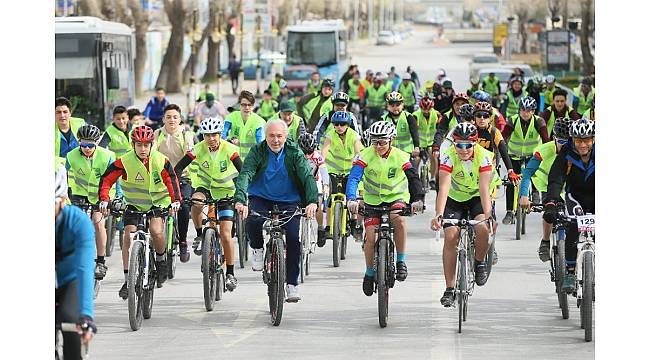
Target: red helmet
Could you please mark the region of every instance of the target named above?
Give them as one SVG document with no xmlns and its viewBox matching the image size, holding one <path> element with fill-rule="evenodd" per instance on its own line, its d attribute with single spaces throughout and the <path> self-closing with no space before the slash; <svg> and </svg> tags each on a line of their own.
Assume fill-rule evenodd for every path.
<svg viewBox="0 0 650 360">
<path fill-rule="evenodd" d="M 150 127 L 146 126 L 142 125 L 144 126 L 138 126 L 134 128 L 131 134 L 131 139 L 136 142 L 148 143 L 153 142 L 154 138 L 154 132 Z"/>
<path fill-rule="evenodd" d="M 485 112 L 492 113 L 492 107 L 490 103 L 486 102 L 478 101 L 480 102 L 476 102 L 475 106 L 475 110 L 474 112 L 476 113 L 480 111 Z"/>
<path fill-rule="evenodd" d="M 464 99 L 468 104 L 469 102 L 469 96 L 464 92 L 458 92 L 460 93 L 456 93 L 453 99 L 452 103 L 453 103 L 460 99 Z"/>
<path fill-rule="evenodd" d="M 426 95 L 420 99 L 419 103 L 419 107 L 423 110 L 430 110 L 434 105 L 434 101 L 430 96 L 429 98 L 428 94 Z"/>
</svg>

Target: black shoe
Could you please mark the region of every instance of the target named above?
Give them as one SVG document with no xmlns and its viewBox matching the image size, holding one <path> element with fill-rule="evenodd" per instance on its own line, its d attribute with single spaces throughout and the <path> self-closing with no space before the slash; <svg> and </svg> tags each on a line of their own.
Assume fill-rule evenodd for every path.
<svg viewBox="0 0 650 360">
<path fill-rule="evenodd" d="M 374 291 L 374 277 L 366 275 L 365 275 L 363 279 L 363 293 L 367 296 L 372 296 Z"/>
<path fill-rule="evenodd" d="M 503 219 L 502 218 L 502 223 L 506 225 L 514 224 L 515 220 L 513 211 L 507 211 L 507 212 Z"/>
<path fill-rule="evenodd" d="M 449 288 L 444 291 L 442 298 L 441 296 L 440 303 L 445 307 L 452 307 L 455 301 L 455 293 L 453 288 Z"/>
<path fill-rule="evenodd" d="M 166 260 L 162 260 L 160 261 L 156 261 L 157 286 L 158 287 L 162 287 L 162 285 L 167 279 L 167 264 Z"/>
<path fill-rule="evenodd" d="M 436 190 L 436 184 L 434 180 L 430 180 L 429 183 L 430 190 Z"/>
<path fill-rule="evenodd" d="M 330 228 L 331 227 L 327 226 L 324 229 L 324 239 L 328 240 L 326 239 L 332 240 L 332 235 L 330 233 Z"/>
<path fill-rule="evenodd" d="M 325 230 L 320 228 L 318 230 L 317 246 L 322 248 L 326 243 L 326 238 Z"/>
<path fill-rule="evenodd" d="M 396 280 L 401 281 L 403 281 L 407 278 L 408 272 L 405 262 L 399 261 L 398 260 L 397 264 Z"/>
<path fill-rule="evenodd" d="M 179 244 L 180 254 L 180 261 L 183 263 L 185 263 L 189 261 L 190 255 L 188 248 L 187 242 L 182 242 Z"/>
<path fill-rule="evenodd" d="M 475 261 L 475 281 L 478 286 L 482 286 L 487 282 L 488 278 L 487 268 L 487 264 L 485 261 L 481 262 Z"/>
<path fill-rule="evenodd" d="M 550 245 L 550 240 L 541 240 L 539 247 L 538 252 L 539 259 L 543 262 L 546 262 L 550 260 L 550 249 L 549 251 Z"/>
<path fill-rule="evenodd" d="M 128 297 L 128 289 L 127 282 L 124 282 L 118 293 L 120 298 L 124 299 L 125 301 Z"/>
</svg>

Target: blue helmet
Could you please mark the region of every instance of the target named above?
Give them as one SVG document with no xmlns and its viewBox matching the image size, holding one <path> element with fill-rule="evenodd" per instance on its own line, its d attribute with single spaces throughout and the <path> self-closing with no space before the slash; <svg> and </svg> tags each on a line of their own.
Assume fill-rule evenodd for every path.
<svg viewBox="0 0 650 360">
<path fill-rule="evenodd" d="M 472 97 L 473 98 L 477 101 L 484 102 L 491 102 L 491 97 L 487 92 L 480 90 L 473 92 Z"/>
<path fill-rule="evenodd" d="M 336 124 L 345 123 L 349 125 L 351 124 L 352 120 L 350 113 L 349 113 L 345 111 L 335 111 L 331 118 L 331 122 L 332 124 Z"/>
</svg>

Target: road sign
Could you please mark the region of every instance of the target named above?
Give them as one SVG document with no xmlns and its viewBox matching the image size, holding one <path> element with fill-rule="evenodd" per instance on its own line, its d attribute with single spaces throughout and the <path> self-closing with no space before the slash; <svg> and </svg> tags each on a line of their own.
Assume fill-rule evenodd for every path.
<svg viewBox="0 0 650 360">
<path fill-rule="evenodd" d="M 570 32 L 566 30 L 552 30 L 547 32 L 546 39 L 546 57 L 547 69 L 551 71 L 566 71 L 570 70 Z"/>
<path fill-rule="evenodd" d="M 243 26 L 244 32 L 254 32 L 256 29 L 256 19 L 259 14 L 261 23 L 261 30 L 263 33 L 270 34 L 272 29 L 273 0 L 242 0 Z"/>
<path fill-rule="evenodd" d="M 493 30 L 493 44 L 494 52 L 496 53 L 500 53 L 504 39 L 507 38 L 508 28 L 508 24 L 495 24 Z"/>
</svg>

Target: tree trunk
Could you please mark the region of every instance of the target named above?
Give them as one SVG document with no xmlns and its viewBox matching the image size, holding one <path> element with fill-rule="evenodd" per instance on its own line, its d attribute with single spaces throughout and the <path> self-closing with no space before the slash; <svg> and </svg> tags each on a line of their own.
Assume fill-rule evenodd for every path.
<svg viewBox="0 0 650 360">
<path fill-rule="evenodd" d="M 528 12 L 529 11 L 525 10 L 518 13 L 518 21 L 519 31 L 521 38 L 521 43 L 520 52 L 524 54 L 528 53 L 527 52 L 527 37 L 528 35 L 527 32 Z"/>
<path fill-rule="evenodd" d="M 182 77 L 183 83 L 188 83 L 190 79 L 191 73 L 191 68 L 193 61 L 196 70 L 196 62 L 199 55 L 199 51 L 203 45 L 205 41 L 209 38 L 211 25 L 212 23 L 212 19 L 208 24 L 205 29 L 203 29 L 201 38 L 196 46 L 196 53 L 197 57 L 195 60 L 194 54 L 190 54 L 190 56 L 184 66 L 182 72 Z"/>
<path fill-rule="evenodd" d="M 592 8 L 592 0 L 582 0 L 581 4 L 582 8 L 582 19 L 580 37 L 581 49 L 583 60 L 582 68 L 584 76 L 589 76 L 595 73 L 594 59 L 589 44 L 589 36 L 593 25 L 591 24 L 592 18 L 591 12 Z"/>
<path fill-rule="evenodd" d="M 202 82 L 206 83 L 217 80 L 217 77 L 220 70 L 219 67 L 219 50 L 221 43 L 221 39 L 213 39 L 211 34 L 215 31 L 224 30 L 222 29 L 218 29 L 219 26 L 223 27 L 223 23 L 221 25 L 218 18 L 220 10 L 220 7 L 216 0 L 211 0 L 209 4 L 211 22 L 208 25 L 208 49 L 206 70 L 202 78 Z M 212 20 L 217 19 L 216 23 Z"/>
<path fill-rule="evenodd" d="M 81 16 L 90 16 L 97 17 L 103 20 L 104 16 L 101 12 L 100 7 L 96 0 L 79 0 L 79 11 Z"/>
<path fill-rule="evenodd" d="M 143 11 L 139 0 L 128 0 L 128 6 L 132 15 L 133 22 L 135 29 L 135 33 L 136 51 L 134 65 L 136 95 L 139 96 L 142 94 L 143 87 L 142 83 L 144 74 L 145 66 L 147 59 L 147 47 L 146 36 L 150 21 L 147 12 Z"/>
<path fill-rule="evenodd" d="M 158 78 L 156 83 L 156 87 L 164 87 L 168 93 L 181 92 L 182 84 L 182 64 L 184 37 L 184 26 L 186 18 L 186 12 L 182 0 L 165 0 L 164 5 L 165 11 L 172 26 L 171 33 L 167 49 L 165 53 Z"/>
</svg>

